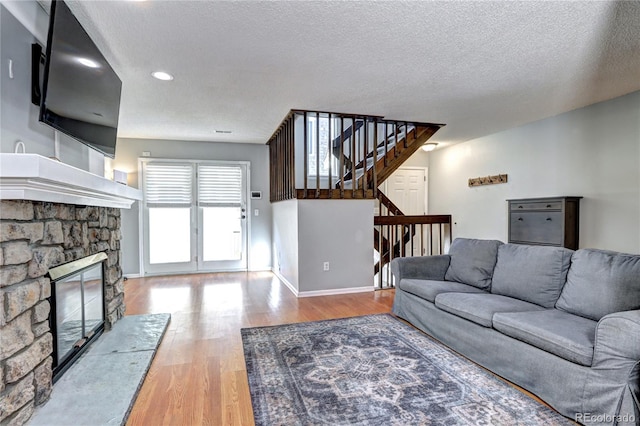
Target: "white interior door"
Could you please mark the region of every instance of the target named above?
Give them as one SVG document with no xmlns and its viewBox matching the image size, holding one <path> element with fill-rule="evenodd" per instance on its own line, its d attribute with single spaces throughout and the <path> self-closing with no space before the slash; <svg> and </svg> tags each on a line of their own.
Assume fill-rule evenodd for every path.
<svg viewBox="0 0 640 426">
<path fill-rule="evenodd" d="M 427 210 L 426 203 L 426 197 L 427 169 L 423 168 L 403 168 L 401 167 L 394 172 L 386 182 L 387 186 L 385 194 L 406 215 L 425 215 Z"/>
<path fill-rule="evenodd" d="M 427 168 L 404 168 L 400 167 L 386 180 L 386 196 L 406 215 L 426 215 L 427 209 Z M 423 238 L 421 227 L 418 226 L 414 237 L 413 246 L 413 255 L 417 256 L 421 255 L 420 248 L 425 247 L 428 243 L 426 234 Z M 420 244 L 420 240 L 424 238 L 423 244 Z M 409 243 L 406 247 L 410 247 Z"/>
</svg>

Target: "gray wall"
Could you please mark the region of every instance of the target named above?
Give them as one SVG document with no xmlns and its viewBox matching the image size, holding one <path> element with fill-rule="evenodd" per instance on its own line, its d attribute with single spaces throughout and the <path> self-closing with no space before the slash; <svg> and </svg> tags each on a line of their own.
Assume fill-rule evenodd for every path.
<svg viewBox="0 0 640 426">
<path fill-rule="evenodd" d="M 0 5 L 0 85 L 0 152 L 7 153 L 14 152 L 17 140 L 24 142 L 27 152 L 50 157 L 54 155 L 54 130 L 38 121 L 39 108 L 31 103 L 31 44 L 37 41 L 30 31 L 12 15 L 4 5 Z M 60 133 L 60 161 L 85 170 L 89 170 L 89 148 L 71 138 Z M 22 7 L 29 8 L 39 7 L 33 1 L 13 4 L 18 10 Z M 8 66 L 9 60 L 13 60 L 13 78 L 9 77 Z M 33 25 L 37 25 L 40 30 L 43 24 L 47 24 L 46 20 L 34 20 Z"/>
<path fill-rule="evenodd" d="M 262 270 L 271 269 L 271 232 L 272 220 L 271 205 L 269 201 L 269 163 L 268 146 L 260 144 L 223 143 L 119 138 L 113 168 L 128 173 L 128 185 L 138 188 L 138 158 L 142 157 L 142 151 L 149 151 L 152 158 L 239 161 L 250 161 L 250 191 L 262 191 L 262 199 L 250 201 L 251 230 L 249 237 L 249 270 Z M 123 269 L 125 274 L 131 275 L 140 274 L 139 249 L 139 202 L 133 208 L 122 212 L 122 225 L 123 239 L 122 243 Z M 259 210 L 259 217 L 253 215 L 255 209 Z"/>
<path fill-rule="evenodd" d="M 454 236 L 500 239 L 507 242 L 507 199 L 567 195 L 581 196 L 580 247 L 592 247 L 640 254 L 640 91 L 624 96 L 440 150 L 432 151 L 429 162 L 429 214 L 452 214 L 455 224 L 453 230 Z M 470 188 L 467 183 L 468 178 L 507 173 L 509 183 Z"/>
<path fill-rule="evenodd" d="M 374 200 L 298 200 L 299 289 L 300 293 L 319 291 L 369 287 L 373 290 L 373 222 Z M 330 271 L 323 271 L 323 262 L 330 262 Z"/>
<path fill-rule="evenodd" d="M 369 288 L 373 291 L 373 222 L 374 200 L 289 200 L 275 203 L 273 209 L 273 237 L 274 271 L 283 276 L 301 296 L 346 292 Z M 323 271 L 323 262 L 330 262 L 330 271 Z"/>
</svg>

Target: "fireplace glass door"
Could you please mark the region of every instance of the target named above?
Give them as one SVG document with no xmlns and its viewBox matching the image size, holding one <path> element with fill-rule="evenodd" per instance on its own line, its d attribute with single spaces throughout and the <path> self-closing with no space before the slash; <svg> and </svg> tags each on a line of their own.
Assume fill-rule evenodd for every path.
<svg viewBox="0 0 640 426">
<path fill-rule="evenodd" d="M 67 274 L 52 283 L 53 295 L 52 299 L 51 326 L 55 337 L 54 348 L 54 380 L 56 377 L 56 371 L 62 370 L 60 374 L 64 371 L 64 366 L 72 361 L 89 340 L 103 329 L 104 323 L 103 262 L 96 263 Z"/>
</svg>

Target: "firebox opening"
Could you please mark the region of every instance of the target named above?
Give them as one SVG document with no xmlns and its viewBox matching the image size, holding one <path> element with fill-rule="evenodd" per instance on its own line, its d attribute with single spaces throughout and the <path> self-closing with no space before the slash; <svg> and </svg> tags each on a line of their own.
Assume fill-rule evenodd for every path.
<svg viewBox="0 0 640 426">
<path fill-rule="evenodd" d="M 55 383 L 60 377 L 95 339 L 103 332 L 105 319 L 104 290 L 105 262 L 107 255 L 102 252 L 71 262 L 50 269 L 48 273 L 52 283 L 50 326 L 54 337 L 53 342 L 53 382 Z"/>
</svg>

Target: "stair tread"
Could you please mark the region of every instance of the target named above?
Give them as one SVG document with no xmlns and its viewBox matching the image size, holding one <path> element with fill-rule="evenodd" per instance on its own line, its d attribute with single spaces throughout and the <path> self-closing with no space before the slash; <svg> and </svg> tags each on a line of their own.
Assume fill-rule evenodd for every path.
<svg viewBox="0 0 640 426">
<path fill-rule="evenodd" d="M 415 130 L 415 126 L 409 125 L 405 126 L 401 126 L 401 130 L 396 134 L 389 135 L 386 139 L 387 143 L 385 147 L 384 140 L 385 140 L 384 136 L 378 144 L 376 150 L 376 160 L 379 161 L 383 160 L 386 154 L 394 148 L 398 142 L 399 143 L 406 139 L 408 133 Z M 360 161 L 355 173 L 355 179 L 351 176 L 352 170 L 348 170 L 345 176 L 350 176 L 350 179 L 344 180 L 344 189 L 352 189 L 354 185 L 353 180 L 357 181 L 361 179 L 365 173 L 370 171 L 374 165 L 374 152 L 372 149 L 368 154 L 365 162 Z M 336 184 L 336 188 L 340 188 L 340 179 Z M 349 153 L 345 151 L 343 154 L 347 159 Z M 344 144 L 349 148 L 348 151 L 350 151 L 350 144 Z"/>
</svg>

